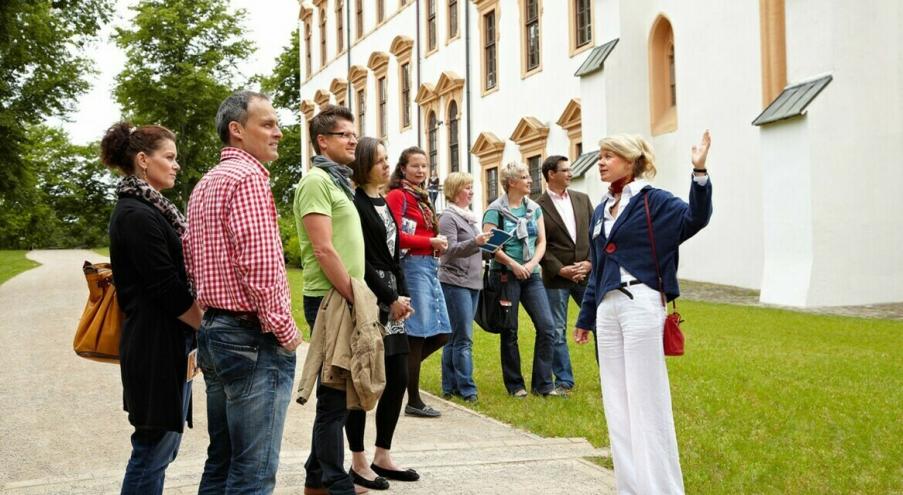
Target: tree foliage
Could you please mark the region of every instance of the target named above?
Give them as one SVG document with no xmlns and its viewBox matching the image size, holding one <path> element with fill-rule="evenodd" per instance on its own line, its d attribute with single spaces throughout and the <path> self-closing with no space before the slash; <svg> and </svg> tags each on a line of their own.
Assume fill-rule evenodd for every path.
<svg viewBox="0 0 903 495">
<path fill-rule="evenodd" d="M 133 8 L 136 14 L 131 29 L 118 28 L 114 37 L 118 45 L 125 50 L 127 57 L 126 67 L 117 77 L 115 95 L 127 118 L 138 124 L 158 123 L 176 131 L 179 160 L 182 170 L 173 199 L 184 204 L 193 186 L 208 168 L 217 161 L 220 144 L 215 128 L 215 117 L 219 104 L 234 90 L 237 77 L 236 64 L 248 57 L 253 49 L 252 43 L 241 37 L 245 13 L 242 9 L 232 13 L 227 10 L 227 3 L 220 0 L 143 0 Z"/>
<path fill-rule="evenodd" d="M 68 112 L 74 99 L 90 87 L 85 77 L 91 73 L 90 60 L 85 54 L 95 40 L 101 26 L 110 20 L 113 0 L 1 0 L 0 5 L 0 137 L 0 205 L 0 209 L 6 209 L 13 195 L 34 187 L 35 173 L 29 169 L 23 158 L 27 148 L 26 127 L 42 122 L 44 118 L 52 115 L 61 116 Z"/>
<path fill-rule="evenodd" d="M 107 241 L 107 225 L 114 202 L 111 174 L 99 162 L 97 144 L 84 146 L 72 144 L 63 130 L 42 125 L 26 127 L 26 143 L 21 159 L 33 175 L 34 187 L 22 188 L 8 198 L 0 212 L 0 245 L 6 248 L 27 249 L 38 247 L 85 247 L 106 245 Z"/>
<path fill-rule="evenodd" d="M 257 77 L 263 90 L 271 96 L 274 107 L 290 112 L 295 123 L 282 126 L 283 138 L 279 147 L 279 158 L 268 165 L 273 195 L 278 209 L 282 215 L 291 216 L 291 211 L 295 188 L 301 177 L 303 166 L 301 162 L 301 125 L 297 123 L 300 112 L 300 76 L 299 49 L 299 34 L 297 29 L 292 32 L 291 41 L 277 58 L 272 74 Z"/>
</svg>

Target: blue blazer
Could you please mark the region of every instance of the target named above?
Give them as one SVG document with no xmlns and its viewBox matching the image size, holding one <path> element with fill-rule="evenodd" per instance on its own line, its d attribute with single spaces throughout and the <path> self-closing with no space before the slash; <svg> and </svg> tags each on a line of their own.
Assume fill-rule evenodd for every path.
<svg viewBox="0 0 903 495">
<path fill-rule="evenodd" d="M 692 181 L 688 204 L 664 190 L 646 186 L 631 200 L 612 226 L 610 234 L 606 237 L 603 223 L 608 201 L 604 201 L 596 207 L 590 226 L 590 252 L 592 267 L 576 327 L 594 331 L 597 309 L 606 293 L 619 287 L 621 282 L 620 267 L 624 268 L 641 282 L 654 290 L 658 290 L 659 284 L 648 232 L 643 196 L 648 195 L 657 252 L 666 297 L 669 302 L 679 296 L 679 287 L 677 279 L 678 246 L 707 225 L 712 214 L 711 181 L 710 177 L 704 187 Z"/>
</svg>

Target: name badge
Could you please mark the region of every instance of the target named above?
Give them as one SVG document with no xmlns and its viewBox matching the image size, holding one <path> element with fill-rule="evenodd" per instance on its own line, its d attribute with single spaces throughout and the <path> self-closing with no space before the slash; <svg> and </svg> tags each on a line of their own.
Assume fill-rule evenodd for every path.
<svg viewBox="0 0 903 495">
<path fill-rule="evenodd" d="M 604 220 L 601 220 L 596 223 L 592 233 L 592 237 L 595 239 L 596 238 L 600 235 L 602 228 Z"/>
</svg>

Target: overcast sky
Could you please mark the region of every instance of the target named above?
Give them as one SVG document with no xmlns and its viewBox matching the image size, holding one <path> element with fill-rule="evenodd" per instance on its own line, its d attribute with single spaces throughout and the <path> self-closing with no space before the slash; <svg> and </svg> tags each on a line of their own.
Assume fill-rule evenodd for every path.
<svg viewBox="0 0 903 495">
<path fill-rule="evenodd" d="M 71 122 L 62 123 L 73 142 L 82 144 L 101 139 L 104 130 L 121 117 L 120 109 L 112 94 L 115 76 L 120 72 L 125 61 L 125 55 L 110 39 L 112 28 L 104 30 L 102 42 L 95 48 L 93 55 L 99 73 L 91 79 L 92 89 L 78 100 L 74 111 L 70 116 Z M 255 42 L 256 52 L 239 69 L 245 78 L 260 73 L 266 74 L 272 70 L 275 59 L 289 42 L 292 30 L 296 29 L 299 10 L 298 0 L 228 0 L 231 10 L 243 8 L 247 11 L 246 26 L 248 30 L 247 38 Z M 128 7 L 137 4 L 137 0 L 118 0 L 113 25 L 127 25 L 133 13 Z M 52 123 L 60 122 L 52 119 Z M 283 120 L 289 116 L 283 115 Z"/>
</svg>

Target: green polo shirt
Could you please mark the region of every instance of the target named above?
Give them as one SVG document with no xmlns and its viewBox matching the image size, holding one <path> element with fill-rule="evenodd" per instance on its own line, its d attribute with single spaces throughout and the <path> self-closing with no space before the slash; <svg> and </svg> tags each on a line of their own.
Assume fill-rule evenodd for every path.
<svg viewBox="0 0 903 495">
<path fill-rule="evenodd" d="M 330 217 L 332 221 L 332 244 L 351 277 L 363 280 L 365 271 L 365 249 L 359 214 L 353 202 L 342 189 L 335 185 L 328 173 L 314 166 L 300 181 L 296 191 L 293 207 L 296 226 L 299 237 L 303 268 L 304 296 L 326 296 L 332 285 L 321 269 L 318 261 L 314 255 L 312 245 L 303 224 L 303 218 L 309 214 L 320 214 Z"/>
</svg>

